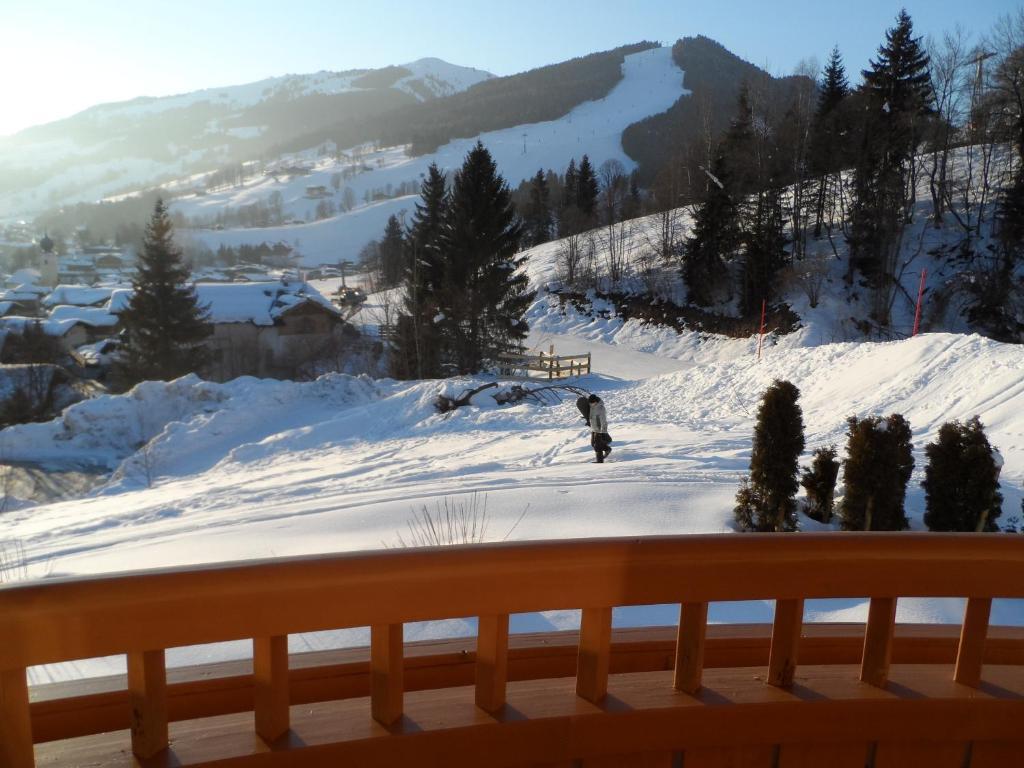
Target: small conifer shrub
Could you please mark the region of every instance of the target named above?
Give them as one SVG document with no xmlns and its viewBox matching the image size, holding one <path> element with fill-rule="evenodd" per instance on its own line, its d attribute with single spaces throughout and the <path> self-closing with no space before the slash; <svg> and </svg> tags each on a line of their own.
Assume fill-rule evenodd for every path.
<svg viewBox="0 0 1024 768">
<path fill-rule="evenodd" d="M 799 458 L 804 448 L 804 440 L 802 412 L 797 402 L 800 395 L 799 389 L 789 381 L 777 380 L 764 392 L 755 423 L 749 478 L 745 478 L 736 498 L 735 516 L 739 529 L 747 531 L 796 531 L 796 508 L 795 495 L 798 488 Z"/>
<path fill-rule="evenodd" d="M 908 523 L 904 509 L 906 488 L 914 466 L 910 425 L 901 414 L 892 414 L 887 417 L 849 418 L 846 456 L 843 462 L 845 493 L 838 512 L 843 530 L 874 531 L 907 529 Z"/>
<path fill-rule="evenodd" d="M 835 445 L 816 449 L 814 453 L 811 467 L 802 474 L 801 484 L 805 491 L 808 500 L 807 515 L 813 519 L 826 524 L 831 522 L 833 511 L 834 493 L 840 466 Z"/>
<path fill-rule="evenodd" d="M 1000 463 L 987 438 L 980 420 L 976 416 L 965 423 L 955 421 L 942 424 L 936 442 L 926 445 L 925 452 L 928 460 L 922 485 L 926 496 L 925 523 L 931 531 L 994 532 L 998 530 L 995 520 L 1000 514 L 1003 499 L 999 489 Z"/>
</svg>

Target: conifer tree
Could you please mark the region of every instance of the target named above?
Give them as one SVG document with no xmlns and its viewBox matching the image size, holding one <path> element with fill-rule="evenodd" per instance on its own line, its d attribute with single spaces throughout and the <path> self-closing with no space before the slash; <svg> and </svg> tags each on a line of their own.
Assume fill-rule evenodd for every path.
<svg viewBox="0 0 1024 768">
<path fill-rule="evenodd" d="M 173 227 L 162 199 L 158 199 L 146 230 L 142 250 L 138 258 L 136 275 L 133 279 L 133 292 L 127 308 L 120 315 L 125 331 L 126 377 L 135 381 L 147 379 L 168 380 L 199 370 L 208 357 L 201 343 L 212 332 L 204 309 L 199 307 L 194 288 L 188 283 L 190 274 L 173 239 Z"/>
<path fill-rule="evenodd" d="M 401 282 L 406 270 L 406 258 L 405 237 L 401 224 L 396 215 L 392 215 L 388 218 L 383 237 L 379 244 L 380 274 L 383 287 L 389 288 L 397 286 Z"/>
<path fill-rule="evenodd" d="M 928 460 L 922 485 L 926 496 L 925 523 L 931 531 L 994 532 L 999 530 L 994 520 L 1001 514 L 1002 497 L 998 478 L 1001 467 L 976 415 L 965 424 L 956 421 L 944 423 L 940 428 L 937 441 L 926 446 L 925 451 Z"/>
<path fill-rule="evenodd" d="M 906 487 L 914 466 L 909 422 L 900 414 L 893 414 L 887 417 L 849 418 L 846 457 L 843 462 L 845 492 L 839 512 L 842 529 L 859 531 L 902 530 L 908 527 L 904 506 Z"/>
<path fill-rule="evenodd" d="M 447 202 L 446 178 L 436 164 L 432 163 L 421 186 L 421 200 L 416 203 L 407 240 L 408 256 L 403 282 L 405 287 L 404 310 L 398 319 L 397 333 L 392 352 L 392 375 L 398 378 L 428 378 L 440 376 L 439 342 L 434 326 L 441 300 L 440 294 L 445 284 L 443 262 L 440 252 L 440 242 L 446 214 Z"/>
<path fill-rule="evenodd" d="M 798 486 L 799 458 L 804 446 L 802 410 L 797 402 L 800 395 L 798 388 L 789 381 L 776 380 L 764 393 L 758 412 L 754 431 L 749 480 L 744 483 L 737 495 L 737 504 L 734 511 L 737 522 L 743 531 L 796 531 L 796 509 L 795 496 Z"/>
<path fill-rule="evenodd" d="M 579 165 L 576 188 L 576 204 L 586 221 L 591 224 L 596 220 L 596 208 L 599 192 L 599 184 L 594 170 L 588 156 L 584 154 Z"/>
<path fill-rule="evenodd" d="M 778 274 L 787 261 L 786 246 L 788 241 L 784 229 L 785 224 L 782 203 L 782 189 L 771 187 L 758 193 L 747 222 L 744 237 L 744 268 L 740 308 L 746 316 L 756 316 L 760 311 L 763 300 L 771 300 L 774 295 Z"/>
<path fill-rule="evenodd" d="M 851 263 L 874 282 L 873 314 L 880 325 L 888 325 L 903 227 L 915 197 L 911 163 L 924 134 L 925 121 L 931 115 L 933 97 L 929 72 L 929 59 L 919 39 L 914 37 L 911 18 L 904 10 L 898 15 L 896 25 L 887 31 L 886 40 L 869 69 L 862 72 L 865 81 L 863 91 L 867 104 L 861 133 L 862 141 L 855 163 L 850 235 Z"/>
<path fill-rule="evenodd" d="M 503 353 L 519 350 L 529 328 L 523 316 L 533 298 L 526 275 L 517 271 L 525 259 L 516 257 L 521 236 L 521 226 L 517 219 L 509 190 L 488 150 L 478 141 L 454 176 L 440 246 L 445 278 L 438 329 L 442 336 L 443 359 L 455 371 L 462 374 L 476 372 Z"/>
<path fill-rule="evenodd" d="M 707 196 L 697 207 L 692 232 L 685 245 L 682 272 L 688 291 L 689 301 L 699 306 L 707 306 L 713 303 L 719 288 L 728 281 L 726 262 L 732 255 L 740 243 L 741 235 L 739 224 L 737 206 L 728 188 L 729 177 L 724 157 L 719 154 L 711 171 L 714 179 L 709 188 Z"/>
<path fill-rule="evenodd" d="M 815 450 L 811 467 L 803 473 L 801 482 L 808 499 L 807 515 L 813 519 L 826 524 L 831 523 L 834 503 L 834 493 L 840 467 L 835 446 L 829 446 Z"/>
<path fill-rule="evenodd" d="M 524 235 L 524 246 L 531 247 L 550 241 L 552 226 L 552 214 L 550 204 L 550 193 L 545 175 L 541 168 L 531 180 L 529 190 L 529 199 L 523 213 Z"/>
<path fill-rule="evenodd" d="M 848 154 L 845 150 L 848 142 L 843 135 L 848 132 L 843 108 L 850 93 L 850 88 L 840 52 L 837 45 L 832 51 L 819 86 L 819 97 L 811 129 L 809 160 L 812 172 L 817 178 L 815 222 L 815 237 L 820 237 L 825 215 L 826 204 L 840 192 L 837 172 L 844 167 Z"/>
<path fill-rule="evenodd" d="M 573 157 L 567 166 L 562 186 L 562 195 L 559 210 L 558 235 L 562 237 L 578 233 L 580 229 L 580 216 L 577 198 L 578 188 L 578 173 L 575 160 Z"/>
</svg>

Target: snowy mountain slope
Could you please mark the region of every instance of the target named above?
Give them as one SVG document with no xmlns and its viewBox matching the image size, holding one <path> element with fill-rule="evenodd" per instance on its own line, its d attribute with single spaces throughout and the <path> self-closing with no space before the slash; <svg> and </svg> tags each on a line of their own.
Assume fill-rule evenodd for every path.
<svg viewBox="0 0 1024 768">
<path fill-rule="evenodd" d="M 31 128 L 11 137 L 0 138 L 0 166 L 6 179 L 0 186 L 0 218 L 40 211 L 46 207 L 83 201 L 91 202 L 110 194 L 166 181 L 196 169 L 209 171 L 222 164 L 252 158 L 275 143 L 309 130 L 309 125 L 354 113 L 369 115 L 406 102 L 420 102 L 457 93 L 494 76 L 484 71 L 457 66 L 436 58 L 426 58 L 404 65 L 379 69 L 287 75 L 240 85 L 210 88 L 169 97 L 144 97 L 121 103 L 98 105 L 62 121 Z"/>
<path fill-rule="evenodd" d="M 501 173 L 512 187 L 533 176 L 539 168 L 564 169 L 570 159 L 587 153 L 595 167 L 607 160 L 619 160 L 628 171 L 636 165 L 622 150 L 621 137 L 624 128 L 645 116 L 666 110 L 685 92 L 682 87 L 683 72 L 673 63 L 670 48 L 662 47 L 626 56 L 622 68 L 623 78 L 604 99 L 583 103 L 558 120 L 523 125 L 450 142 L 433 153 L 412 157 L 393 147 L 366 156 L 364 161 L 371 169 L 345 182 L 359 201 L 368 193 L 409 182 L 419 183 L 432 162 L 448 172 L 458 168 L 477 140 L 483 142 L 493 156 Z M 285 227 L 269 229 L 191 230 L 193 239 L 215 250 L 221 244 L 239 245 L 281 241 L 297 247 L 307 266 L 335 262 L 340 258 L 354 258 L 365 243 L 381 235 L 387 215 L 376 225 L 379 213 L 369 217 L 359 216 L 359 210 L 338 214 L 317 224 L 318 233 L 314 242 L 301 228 Z M 197 198 L 183 198 L 174 202 L 173 209 L 191 217 L 226 206 L 238 207 L 267 197 L 275 188 L 282 192 L 288 213 L 309 220 L 317 203 L 303 198 L 305 187 L 315 185 L 329 186 L 331 175 L 343 170 L 345 164 L 323 160 L 311 174 L 278 185 L 266 179 L 242 190 L 230 190 Z M 391 203 L 388 215 L 404 208 L 411 212 L 411 201 Z M 339 244 L 333 248 L 328 239 Z"/>
</svg>

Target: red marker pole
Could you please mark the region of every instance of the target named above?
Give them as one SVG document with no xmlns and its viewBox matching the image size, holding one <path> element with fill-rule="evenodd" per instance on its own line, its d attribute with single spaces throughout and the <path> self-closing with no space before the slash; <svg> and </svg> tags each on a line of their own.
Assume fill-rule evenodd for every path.
<svg viewBox="0 0 1024 768">
<path fill-rule="evenodd" d="M 912 337 L 917 335 L 919 331 L 924 289 L 927 272 L 926 268 L 923 268 L 921 274 L 919 289 L 916 306 Z"/>
<path fill-rule="evenodd" d="M 762 351 L 763 339 L 765 331 L 766 311 L 766 299 L 763 299 L 762 306 L 761 321 L 759 331 L 759 336 L 757 352 L 757 359 L 760 360 Z"/>
</svg>

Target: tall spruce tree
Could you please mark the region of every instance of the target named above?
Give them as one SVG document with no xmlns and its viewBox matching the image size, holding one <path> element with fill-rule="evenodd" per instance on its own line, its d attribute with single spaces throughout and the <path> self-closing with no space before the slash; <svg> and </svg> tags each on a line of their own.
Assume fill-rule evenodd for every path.
<svg viewBox="0 0 1024 768">
<path fill-rule="evenodd" d="M 524 244 L 529 247 L 548 242 L 551 238 L 553 220 L 550 202 L 550 193 L 546 177 L 542 169 L 539 169 L 531 181 L 529 188 L 529 199 L 524 209 L 522 217 L 524 228 Z"/>
<path fill-rule="evenodd" d="M 719 153 L 710 172 L 714 178 L 708 187 L 707 197 L 697 206 L 692 232 L 685 244 L 682 272 L 688 291 L 689 302 L 701 306 L 708 306 L 713 303 L 723 285 L 728 283 L 727 261 L 733 254 L 741 242 L 741 233 L 736 202 L 729 190 L 729 173 L 724 157 Z"/>
<path fill-rule="evenodd" d="M 947 422 L 940 427 L 937 441 L 926 446 L 925 451 L 928 460 L 922 485 L 926 496 L 925 523 L 931 531 L 995 532 L 999 530 L 994 520 L 1000 515 L 1003 500 L 998 479 L 1001 467 L 977 416 L 964 424 L 957 421 Z"/>
<path fill-rule="evenodd" d="M 596 208 L 599 192 L 599 183 L 594 169 L 590 162 L 588 155 L 584 154 L 579 165 L 576 187 L 576 204 L 586 221 L 591 225 L 596 219 Z"/>
<path fill-rule="evenodd" d="M 740 299 L 741 311 L 747 316 L 755 316 L 761 311 L 762 301 L 771 301 L 774 297 L 779 272 L 785 266 L 787 259 L 786 247 L 788 240 L 785 233 L 785 218 L 782 205 L 782 190 L 777 187 L 770 187 L 757 194 L 744 227 L 744 257 L 742 290 Z"/>
<path fill-rule="evenodd" d="M 837 45 L 833 49 L 819 85 L 819 96 L 811 130 L 809 161 L 812 174 L 816 177 L 815 216 L 815 237 L 820 237 L 825 216 L 826 204 L 840 192 L 838 173 L 845 165 L 849 154 L 846 150 L 847 142 L 843 137 L 848 131 L 844 106 L 851 91 L 840 52 Z"/>
<path fill-rule="evenodd" d="M 437 165 L 432 163 L 420 189 L 420 201 L 416 203 L 407 239 L 408 256 L 403 282 L 405 289 L 404 310 L 398 319 L 397 333 L 392 352 L 392 375 L 398 378 L 430 378 L 440 376 L 439 341 L 434 325 L 441 302 L 440 294 L 444 286 L 444 265 L 440 252 L 440 245 L 447 207 L 446 178 Z"/>
<path fill-rule="evenodd" d="M 509 190 L 488 150 L 478 141 L 454 176 L 440 245 L 445 284 L 441 292 L 441 315 L 437 326 L 441 335 L 443 359 L 454 371 L 462 374 L 477 372 L 502 353 L 518 351 L 529 330 L 523 316 L 533 298 L 526 275 L 517 270 L 526 259 L 516 257 L 521 236 L 521 226 L 517 219 Z"/>
<path fill-rule="evenodd" d="M 383 287 L 390 288 L 397 286 L 402 280 L 405 274 L 407 264 L 405 236 L 400 221 L 396 215 L 391 215 L 388 219 L 379 247 L 379 267 L 381 280 Z"/>
<path fill-rule="evenodd" d="M 863 531 L 902 530 L 908 527 L 904 506 L 906 488 L 914 466 L 911 440 L 912 434 L 909 424 L 901 414 L 893 414 L 887 417 L 848 418 L 848 431 L 847 454 L 843 462 L 845 492 L 839 512 L 842 529 Z"/>
<path fill-rule="evenodd" d="M 558 225 L 558 233 L 561 238 L 579 232 L 581 216 L 579 210 L 577 197 L 578 189 L 578 173 L 575 158 L 571 158 L 566 169 L 562 185 L 562 194 L 559 206 Z"/>
<path fill-rule="evenodd" d="M 763 395 L 754 430 L 749 479 L 740 488 L 734 513 L 740 529 L 748 531 L 796 531 L 796 508 L 795 495 L 798 488 L 799 458 L 805 446 L 802 411 L 797 402 L 800 395 L 798 388 L 789 381 L 775 380 Z"/>
<path fill-rule="evenodd" d="M 162 199 L 158 199 L 146 229 L 142 250 L 138 258 L 136 275 L 133 280 L 133 292 L 127 308 L 121 315 L 126 341 L 125 376 L 132 380 L 168 380 L 199 370 L 207 360 L 206 350 L 200 343 L 213 332 L 204 309 L 199 306 L 194 288 L 188 283 L 190 274 L 173 239 L 173 226 Z"/>
<path fill-rule="evenodd" d="M 872 280 L 874 288 L 872 314 L 879 325 L 888 326 L 903 230 L 915 197 L 912 169 L 913 157 L 923 137 L 927 118 L 932 114 L 933 96 L 929 71 L 929 58 L 919 38 L 914 37 L 912 21 L 906 11 L 902 9 L 894 27 L 887 31 L 885 43 L 879 48 L 878 56 L 863 73 L 864 80 L 863 93 L 867 103 L 863 118 L 861 146 L 856 156 L 850 230 L 851 264 Z"/>
</svg>

